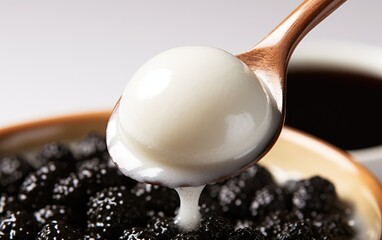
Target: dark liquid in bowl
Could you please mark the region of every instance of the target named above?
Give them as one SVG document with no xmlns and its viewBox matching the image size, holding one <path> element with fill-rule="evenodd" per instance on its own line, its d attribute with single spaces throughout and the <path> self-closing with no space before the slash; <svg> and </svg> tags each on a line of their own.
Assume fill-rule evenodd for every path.
<svg viewBox="0 0 382 240">
<path fill-rule="evenodd" d="M 357 73 L 344 72 L 325 70 L 290 70 L 287 77 L 286 124 L 312 134 L 333 144 L 345 150 L 352 150 L 375 146 L 382 145 L 382 79 Z"/>
</svg>

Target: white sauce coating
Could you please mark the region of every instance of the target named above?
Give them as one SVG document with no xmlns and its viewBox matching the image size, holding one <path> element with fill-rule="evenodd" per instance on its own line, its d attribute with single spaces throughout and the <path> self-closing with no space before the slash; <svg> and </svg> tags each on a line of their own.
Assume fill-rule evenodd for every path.
<svg viewBox="0 0 382 240">
<path fill-rule="evenodd" d="M 274 103 L 272 96 L 250 69 L 236 57 L 222 50 L 209 47 L 194 46 L 171 49 L 157 55 L 144 64 L 135 74 L 128 83 L 108 125 L 107 132 L 107 144 L 113 160 L 124 174 L 142 182 L 155 182 L 172 188 L 184 186 L 201 186 L 231 174 L 245 166 L 266 148 L 278 128 L 282 116 Z"/>
</svg>

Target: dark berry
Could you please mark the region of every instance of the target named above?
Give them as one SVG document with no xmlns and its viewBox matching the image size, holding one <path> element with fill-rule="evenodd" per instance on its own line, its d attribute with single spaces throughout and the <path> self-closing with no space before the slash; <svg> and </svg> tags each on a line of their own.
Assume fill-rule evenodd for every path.
<svg viewBox="0 0 382 240">
<path fill-rule="evenodd" d="M 0 217 L 6 214 L 7 211 L 14 211 L 21 210 L 22 208 L 15 198 L 15 197 L 7 195 L 6 193 L 1 193 L 0 196 Z"/>
<path fill-rule="evenodd" d="M 42 231 L 38 232 L 36 240 L 57 240 L 61 239 L 70 240 L 78 240 L 82 239 L 82 237 L 80 231 L 62 222 L 58 221 L 51 221 L 43 226 Z"/>
<path fill-rule="evenodd" d="M 203 215 L 201 216 L 208 215 L 224 215 L 220 206 L 217 202 L 216 200 L 206 197 L 202 197 L 204 198 L 200 198 L 199 202 L 200 212 Z M 204 196 L 206 196 L 205 194 Z"/>
<path fill-rule="evenodd" d="M 278 233 L 280 233 L 282 229 L 284 223 L 297 221 L 300 219 L 295 215 L 285 210 L 286 211 L 282 211 L 272 212 L 265 216 L 264 220 L 257 227 L 261 232 L 267 239 L 272 239 L 276 237 Z"/>
<path fill-rule="evenodd" d="M 76 144 L 74 148 L 74 152 L 76 159 L 80 160 L 92 158 L 97 157 L 104 160 L 108 157 L 105 138 L 100 135 L 96 133 L 90 133 L 82 139 Z"/>
<path fill-rule="evenodd" d="M 311 224 L 313 228 L 314 233 L 319 236 L 326 236 L 330 239 L 351 239 L 351 237 L 355 235 L 355 231 L 349 219 L 341 214 L 337 213 L 331 213 L 329 214 L 319 214 L 315 216 L 310 218 Z"/>
<path fill-rule="evenodd" d="M 256 191 L 250 206 L 249 210 L 250 214 L 254 219 L 261 220 L 267 215 L 272 212 L 274 212 L 286 209 L 285 201 L 282 189 L 276 186 L 270 186 L 268 185 Z"/>
<path fill-rule="evenodd" d="M 76 165 L 77 172 L 78 171 L 80 171 L 84 169 L 91 169 L 95 168 L 101 164 L 105 164 L 105 162 L 104 160 L 99 158 L 100 157 L 94 157 L 82 161 L 78 161 Z"/>
<path fill-rule="evenodd" d="M 248 211 L 251 201 L 252 196 L 255 192 L 257 190 L 269 184 L 274 184 L 273 178 L 269 172 L 264 168 L 258 165 L 255 165 L 239 175 L 226 181 L 224 184 L 222 184 L 217 194 L 216 199 L 220 206 L 226 217 L 231 217 L 242 218 L 248 216 Z M 210 195 L 214 196 L 210 192 Z M 208 188 L 206 191 L 208 192 Z"/>
<path fill-rule="evenodd" d="M 46 206 L 34 212 L 34 216 L 39 226 L 41 227 L 47 223 L 48 223 L 55 220 L 58 221 L 63 221 L 68 222 L 69 220 L 70 214 L 72 214 L 72 212 L 67 208 L 63 206 L 59 205 L 46 205 Z"/>
<path fill-rule="evenodd" d="M 353 239 L 356 234 L 354 227 L 353 214 L 348 205 L 338 199 L 333 184 L 325 179 L 318 177 L 297 181 L 289 181 L 281 187 L 277 186 L 271 174 L 264 168 L 258 165 L 251 167 L 235 177 L 214 185 L 208 185 L 203 192 L 199 202 L 202 221 L 197 228 L 188 232 L 178 228 L 173 219 L 179 206 L 179 198 L 175 190 L 164 187 L 136 182 L 122 174 L 110 160 L 107 151 L 104 137 L 92 133 L 70 146 L 59 142 L 52 142 L 44 146 L 35 160 L 40 161 L 41 168 L 35 171 L 24 159 L 11 156 L 0 158 L 0 239 L 35 239 L 38 231 L 38 239 L 84 239 L 91 240 L 110 239 L 197 240 L 285 239 L 340 240 Z"/>
<path fill-rule="evenodd" d="M 78 177 L 75 173 L 71 173 L 66 177 L 61 179 L 56 183 L 55 184 L 53 188 L 53 193 L 52 197 L 54 201 L 60 204 L 64 204 L 67 206 L 73 206 L 78 205 L 85 206 L 87 201 L 86 194 L 84 187 L 85 188 Z"/>
<path fill-rule="evenodd" d="M 251 228 L 245 227 L 247 228 L 240 228 L 235 231 L 230 233 L 228 240 L 265 240 L 264 236 L 259 230 L 255 230 Z"/>
<path fill-rule="evenodd" d="M 123 230 L 129 227 L 139 226 L 143 225 L 143 210 L 139 207 L 139 202 L 134 195 L 133 195 L 123 186 L 119 187 L 113 187 L 107 188 L 99 192 L 93 197 L 91 197 L 88 203 L 88 209 L 87 213 L 88 217 L 87 231 L 97 235 L 97 239 L 112 239 L 121 236 Z"/>
<path fill-rule="evenodd" d="M 54 185 L 53 192 L 53 199 L 59 203 L 69 205 L 78 205 L 80 202 L 85 203 L 89 197 L 104 188 L 112 186 L 118 186 L 120 185 L 129 187 L 135 184 L 133 180 L 122 175 L 117 168 L 108 166 L 107 163 L 101 162 L 98 157 L 89 160 L 83 161 L 79 164 L 76 172 L 70 174 L 65 178 L 61 179 Z"/>
<path fill-rule="evenodd" d="M 222 217 L 216 216 L 205 216 L 202 220 L 200 225 L 197 231 L 209 237 L 208 238 L 208 239 L 215 240 L 226 239 L 229 235 L 230 233 L 234 231 L 234 227 L 230 222 L 229 220 Z"/>
<path fill-rule="evenodd" d="M 117 168 L 109 166 L 107 163 L 94 164 L 92 161 L 97 161 L 94 159 L 90 159 L 92 160 L 85 161 L 83 165 L 78 169 L 76 173 L 81 185 L 85 187 L 86 193 L 88 195 L 92 195 L 98 191 L 106 187 L 113 186 L 120 186 L 130 187 L 135 184 L 135 181 L 127 177 L 123 176 L 121 172 Z"/>
<path fill-rule="evenodd" d="M 20 157 L 12 156 L 6 156 L 0 158 L 0 192 L 5 192 L 9 194 L 16 194 L 21 184 L 26 176 L 32 169 L 31 165 L 26 161 Z"/>
<path fill-rule="evenodd" d="M 43 146 L 43 147 L 38 157 L 40 162 L 44 164 L 51 161 L 55 162 L 60 165 L 61 172 L 62 171 L 66 171 L 66 174 L 67 173 L 74 170 L 75 162 L 75 160 L 72 153 L 68 147 L 64 144 L 60 142 L 52 142 Z"/>
<path fill-rule="evenodd" d="M 25 179 L 20 188 L 18 198 L 21 203 L 25 206 L 29 208 L 36 209 L 44 206 L 51 202 L 52 194 L 52 190 L 55 182 L 65 174 L 67 174 L 61 170 L 60 165 L 55 162 L 51 161 L 34 172 L 31 172 Z"/>
<path fill-rule="evenodd" d="M 146 229 L 137 227 L 135 227 L 130 229 L 124 230 L 123 234 L 117 239 L 121 240 L 157 240 L 157 239 L 154 233 Z"/>
<path fill-rule="evenodd" d="M 6 215 L 2 219 L 0 226 L 0 239 L 12 239 L 19 240 L 17 239 L 24 240 L 35 239 L 36 234 L 38 230 L 36 221 L 34 220 L 33 215 L 24 211 L 17 211 L 13 212 L 9 210 Z"/>
<path fill-rule="evenodd" d="M 154 211 L 159 212 L 163 212 L 167 216 L 171 217 L 175 215 L 175 211 L 179 206 L 179 198 L 175 190 L 168 188 L 160 186 L 143 183 L 139 183 L 131 189 L 131 193 L 137 197 L 140 202 L 144 203 L 144 206 L 147 212 Z M 148 215 L 150 213 L 145 213 Z"/>
<path fill-rule="evenodd" d="M 151 219 L 147 227 L 147 229 L 154 233 L 155 237 L 159 240 L 163 240 L 170 239 L 179 233 L 179 229 L 172 218 L 167 218 L 153 217 L 155 218 Z"/>
<path fill-rule="evenodd" d="M 296 188 L 292 195 L 292 201 L 293 207 L 302 211 L 305 213 L 309 213 L 313 211 L 318 212 L 327 212 L 332 209 L 337 201 L 337 197 L 334 185 L 327 180 L 317 176 L 309 179 L 298 181 Z"/>
<path fill-rule="evenodd" d="M 297 221 L 295 222 L 290 222 L 284 223 L 282 227 L 280 232 L 277 234 L 275 239 L 282 240 L 307 240 L 314 239 L 313 236 L 309 222 L 301 221 Z"/>
<path fill-rule="evenodd" d="M 180 233 L 178 234 L 173 238 L 170 240 L 209 240 L 209 238 L 201 233 L 200 232 L 192 231 L 193 232 Z"/>
<path fill-rule="evenodd" d="M 254 228 L 256 226 L 253 220 L 247 219 L 243 219 L 245 220 L 237 220 L 235 224 L 235 229 L 244 228 Z"/>
</svg>

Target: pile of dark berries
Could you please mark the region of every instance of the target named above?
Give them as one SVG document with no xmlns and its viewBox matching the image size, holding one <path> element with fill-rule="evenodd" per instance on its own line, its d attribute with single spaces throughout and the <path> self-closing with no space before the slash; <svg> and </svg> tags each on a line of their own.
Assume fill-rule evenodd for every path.
<svg viewBox="0 0 382 240">
<path fill-rule="evenodd" d="M 64 143 L 52 142 L 45 145 L 33 159 L 26 160 L 23 156 L 0 156 L 0 239 L 48 239 L 163 240 L 169 239 L 178 240 L 246 240 L 278 239 L 282 240 L 321 239 L 352 239 L 356 232 L 351 224 L 352 211 L 350 207 L 338 199 L 335 189 L 332 183 L 318 176 L 298 181 L 290 181 L 281 186 L 276 183 L 270 173 L 262 166 L 255 166 L 235 177 L 218 184 L 206 186 L 200 199 L 200 205 L 202 220 L 198 228 L 189 232 L 184 232 L 175 225 L 173 220 L 178 210 L 179 200 L 174 190 L 163 187 L 139 183 L 122 175 L 111 161 L 107 151 L 104 138 L 93 132 L 70 147 Z M 33 166 L 28 163 L 37 161 L 39 166 Z"/>
</svg>

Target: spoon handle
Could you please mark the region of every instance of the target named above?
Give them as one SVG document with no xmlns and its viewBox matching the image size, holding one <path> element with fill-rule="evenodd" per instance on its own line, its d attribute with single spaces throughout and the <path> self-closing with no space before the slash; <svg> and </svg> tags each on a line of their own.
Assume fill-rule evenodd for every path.
<svg viewBox="0 0 382 240">
<path fill-rule="evenodd" d="M 275 28 L 262 40 L 252 49 L 245 53 L 238 55 L 239 58 L 252 68 L 264 67 L 264 60 L 260 61 L 262 66 L 258 66 L 256 63 L 259 57 L 269 56 L 269 61 L 278 61 L 267 65 L 275 70 L 285 69 L 288 63 L 291 55 L 297 45 L 304 36 L 319 23 L 346 1 L 347 0 L 306 0 L 300 5 Z M 260 53 L 264 50 L 264 54 Z M 252 50 L 254 54 L 251 54 Z"/>
<path fill-rule="evenodd" d="M 244 53 L 237 55 L 237 57 L 250 67 L 251 70 L 259 77 L 272 93 L 279 110 L 285 113 L 285 78 L 289 61 L 292 53 L 299 42 L 308 32 L 342 4 L 347 0 L 306 0 L 299 6 L 263 39 L 252 49 Z"/>
</svg>

